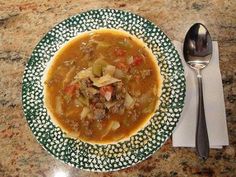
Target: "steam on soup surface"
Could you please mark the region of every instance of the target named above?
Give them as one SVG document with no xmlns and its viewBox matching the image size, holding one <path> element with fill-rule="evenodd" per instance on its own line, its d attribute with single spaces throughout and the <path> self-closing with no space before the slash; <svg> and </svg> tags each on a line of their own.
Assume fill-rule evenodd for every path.
<svg viewBox="0 0 236 177">
<path fill-rule="evenodd" d="M 44 99 L 45 105 L 54 123 L 58 125 L 67 135 L 81 140 L 86 142 L 103 144 L 115 142 L 129 137 L 143 127 L 147 122 L 156 109 L 161 87 L 160 72 L 154 57 L 150 50 L 145 45 L 142 41 L 126 32 L 113 29 L 101 29 L 83 33 L 71 40 L 63 47 L 59 50 L 50 63 L 44 76 Z"/>
</svg>

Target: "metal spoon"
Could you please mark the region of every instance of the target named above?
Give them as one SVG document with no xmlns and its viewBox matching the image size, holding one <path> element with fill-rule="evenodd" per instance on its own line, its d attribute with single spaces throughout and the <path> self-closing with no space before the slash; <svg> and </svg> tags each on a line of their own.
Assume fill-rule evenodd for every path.
<svg viewBox="0 0 236 177">
<path fill-rule="evenodd" d="M 206 122 L 205 117 L 204 104 L 202 86 L 202 79 L 201 70 L 207 66 L 210 61 L 212 54 L 212 41 L 209 33 L 205 26 L 199 23 L 195 23 L 189 30 L 186 35 L 184 43 L 184 49 L 183 49 L 185 61 L 190 67 L 196 71 L 198 83 L 199 100 L 198 107 L 198 117 L 197 121 L 196 138 L 196 147 L 198 155 L 203 159 L 207 160 L 209 153 L 209 143 Z"/>
</svg>

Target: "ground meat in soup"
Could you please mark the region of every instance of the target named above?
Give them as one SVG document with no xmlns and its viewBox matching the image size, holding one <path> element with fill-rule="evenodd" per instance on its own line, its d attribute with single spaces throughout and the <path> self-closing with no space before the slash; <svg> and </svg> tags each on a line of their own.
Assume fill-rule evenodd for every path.
<svg viewBox="0 0 236 177">
<path fill-rule="evenodd" d="M 106 113 L 105 109 L 99 108 L 95 108 L 94 111 L 94 115 L 95 119 L 100 120 L 105 118 L 106 117 Z"/>
<path fill-rule="evenodd" d="M 127 33 L 116 30 L 96 30 L 92 32 L 81 35 L 71 41 L 61 49 L 55 57 L 48 71 L 44 86 L 46 94 L 46 107 L 51 113 L 50 115 L 68 135 L 76 135 L 75 137 L 87 142 L 103 143 L 107 143 L 119 140 L 125 135 L 129 136 L 146 122 L 154 111 L 158 101 L 158 91 L 160 87 L 159 81 L 160 75 L 157 64 L 154 62 L 155 58 L 147 48 L 135 37 Z"/>
</svg>

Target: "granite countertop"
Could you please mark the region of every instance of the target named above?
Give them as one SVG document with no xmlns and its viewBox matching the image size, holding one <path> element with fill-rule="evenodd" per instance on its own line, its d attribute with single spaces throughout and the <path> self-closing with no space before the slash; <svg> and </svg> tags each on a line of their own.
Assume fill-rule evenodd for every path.
<svg viewBox="0 0 236 177">
<path fill-rule="evenodd" d="M 236 176 L 236 160 L 235 156 L 236 138 L 236 58 L 236 1 L 232 0 L 214 0 L 210 1 L 204 0 L 199 1 L 193 0 L 187 1 L 179 0 L 175 1 L 169 0 L 139 0 L 123 1 L 105 0 L 101 1 L 95 0 L 86 1 L 64 0 L 63 2 L 55 0 L 48 1 L 46 0 L 39 1 L 35 0 L 28 1 L 22 0 L 10 0 L 8 1 L 0 0 L 0 114 L 0 177 L 7 177 L 41 176 L 58 177 L 111 177 L 115 176 L 124 177 L 128 176 L 135 177 L 152 177 L 177 176 L 181 177 L 198 176 L 210 176 L 231 177 Z M 171 138 L 153 155 L 146 160 L 138 164 L 127 169 L 116 172 L 104 173 L 95 173 L 79 170 L 64 164 L 47 153 L 36 140 L 27 124 L 23 114 L 21 100 L 21 90 L 22 78 L 24 69 L 33 49 L 45 33 L 56 24 L 68 17 L 87 10 L 104 7 L 128 10 L 140 15 L 152 21 L 158 26 L 173 40 L 183 41 L 187 29 L 195 22 L 202 22 L 208 27 L 213 39 L 219 41 L 220 59 L 220 67 L 223 81 L 230 145 L 219 150 L 211 150 L 209 159 L 205 162 L 200 161 L 195 154 L 195 149 L 191 148 L 172 148 Z"/>
</svg>

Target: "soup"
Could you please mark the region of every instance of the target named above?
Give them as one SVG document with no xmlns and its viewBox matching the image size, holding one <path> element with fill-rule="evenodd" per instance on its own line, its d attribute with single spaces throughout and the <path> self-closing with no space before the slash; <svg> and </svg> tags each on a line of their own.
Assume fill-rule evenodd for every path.
<svg viewBox="0 0 236 177">
<path fill-rule="evenodd" d="M 70 137 L 76 138 L 86 142 L 102 144 L 114 143 L 128 138 L 139 130 L 144 127 L 154 112 L 157 108 L 161 87 L 161 80 L 159 68 L 155 58 L 151 52 L 141 40 L 124 31 L 112 29 L 101 29 L 83 33 L 68 42 L 58 51 L 50 62 L 44 75 L 44 102 L 48 112 L 53 122 L 58 126 Z"/>
</svg>

